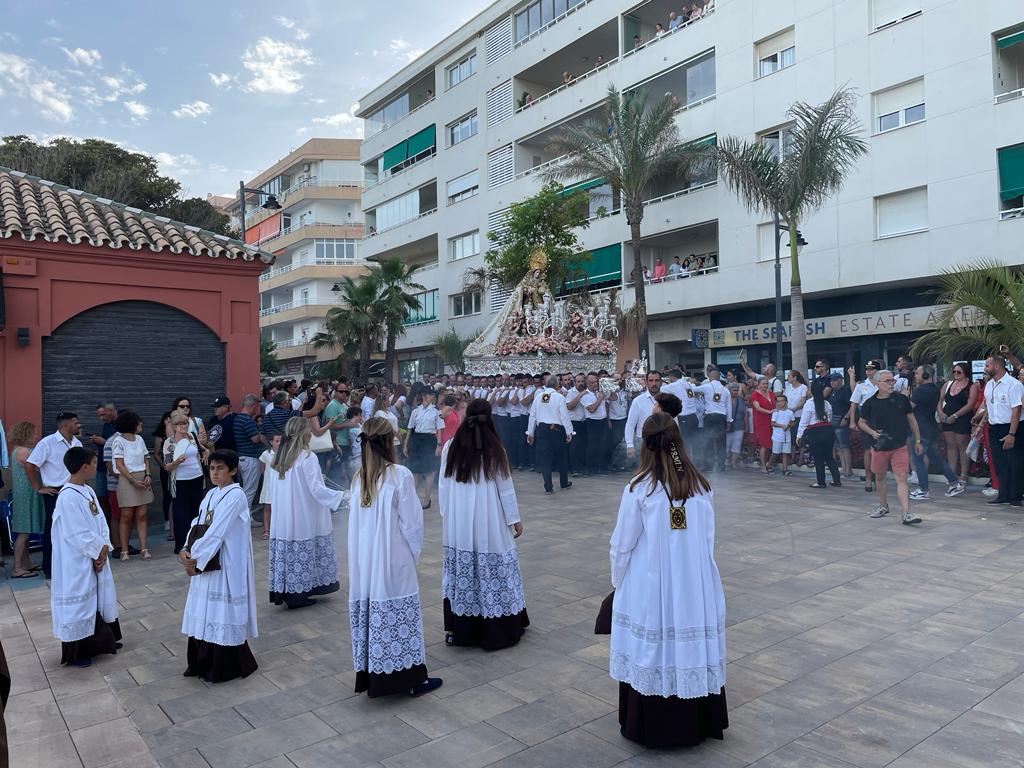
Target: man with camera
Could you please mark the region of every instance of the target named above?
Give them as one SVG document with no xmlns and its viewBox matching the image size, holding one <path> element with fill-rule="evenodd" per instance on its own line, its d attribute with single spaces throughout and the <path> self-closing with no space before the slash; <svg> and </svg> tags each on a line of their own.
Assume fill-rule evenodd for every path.
<svg viewBox="0 0 1024 768">
<path fill-rule="evenodd" d="M 894 392 L 895 378 L 891 371 L 880 369 L 873 374 L 873 382 L 878 391 L 861 405 L 857 426 L 871 441 L 871 469 L 875 476 L 879 505 L 869 516 L 876 519 L 887 516 L 890 511 L 887 501 L 886 473 L 891 465 L 897 486 L 897 494 L 903 511 L 902 522 L 906 525 L 921 523 L 921 518 L 910 511 L 908 477 L 910 462 L 908 447 L 908 434 L 913 433 L 915 454 L 920 454 L 922 450 L 921 434 L 908 397 Z"/>
</svg>

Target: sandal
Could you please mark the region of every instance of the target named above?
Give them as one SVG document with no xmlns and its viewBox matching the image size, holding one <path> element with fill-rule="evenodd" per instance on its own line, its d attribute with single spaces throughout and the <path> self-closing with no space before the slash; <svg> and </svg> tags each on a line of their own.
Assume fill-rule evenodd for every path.
<svg viewBox="0 0 1024 768">
<path fill-rule="evenodd" d="M 870 493 L 871 493 L 875 492 L 876 488 L 874 483 L 870 483 L 872 484 L 866 484 L 864 488 L 865 492 Z"/>
<path fill-rule="evenodd" d="M 269 540 L 269 532 L 263 532 L 262 534 L 262 538 L 265 540 Z"/>
<path fill-rule="evenodd" d="M 122 562 L 129 561 L 130 557 L 128 549 L 122 549 L 120 556 L 120 561 Z"/>
<path fill-rule="evenodd" d="M 149 549 L 143 548 L 140 550 L 142 559 L 147 560 L 147 561 L 152 559 Z"/>
<path fill-rule="evenodd" d="M 792 471 L 787 469 L 781 473 L 785 476 L 793 476 L 793 472 Z"/>
</svg>

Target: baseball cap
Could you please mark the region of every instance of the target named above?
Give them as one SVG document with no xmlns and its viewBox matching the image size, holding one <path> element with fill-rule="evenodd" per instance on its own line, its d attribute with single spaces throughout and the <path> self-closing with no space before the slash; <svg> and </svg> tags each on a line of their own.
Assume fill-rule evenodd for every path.
<svg viewBox="0 0 1024 768">
<path fill-rule="evenodd" d="M 836 372 L 832 372 L 829 376 L 829 381 L 842 380 L 844 377 L 842 373 Z"/>
<path fill-rule="evenodd" d="M 211 407 L 216 408 L 224 406 L 230 406 L 231 404 L 230 400 L 227 396 L 223 396 L 217 398 L 213 403 Z"/>
</svg>

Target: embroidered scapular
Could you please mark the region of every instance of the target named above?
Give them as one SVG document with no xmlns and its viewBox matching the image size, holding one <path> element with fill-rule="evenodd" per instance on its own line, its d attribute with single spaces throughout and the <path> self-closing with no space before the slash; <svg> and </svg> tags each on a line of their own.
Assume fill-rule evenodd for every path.
<svg viewBox="0 0 1024 768">
<path fill-rule="evenodd" d="M 546 404 L 550 402 L 550 397 L 551 397 L 550 393 L 544 393 L 541 398 L 542 402 Z"/>
<path fill-rule="evenodd" d="M 673 530 L 685 530 L 687 527 L 685 503 L 680 505 L 670 504 L 669 516 L 670 528 Z"/>
</svg>

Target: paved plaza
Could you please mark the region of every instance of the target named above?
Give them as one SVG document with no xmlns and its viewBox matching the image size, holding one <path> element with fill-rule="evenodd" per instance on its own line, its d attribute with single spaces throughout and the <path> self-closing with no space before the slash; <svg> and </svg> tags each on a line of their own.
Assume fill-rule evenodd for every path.
<svg viewBox="0 0 1024 768">
<path fill-rule="evenodd" d="M 1024 766 L 1024 515 L 985 505 L 977 487 L 958 499 L 939 499 L 914 506 L 926 521 L 917 528 L 865 517 L 873 499 L 857 485 L 820 492 L 807 488 L 810 476 L 767 477 L 746 469 L 716 482 L 717 554 L 727 593 L 730 727 L 723 741 L 669 753 L 646 750 L 620 738 L 616 716 L 617 684 L 607 676 L 607 637 L 593 635 L 594 616 L 609 588 L 608 544 L 624 477 L 578 480 L 572 489 L 545 497 L 538 475 L 516 473 L 525 527 L 520 550 L 532 626 L 518 647 L 494 653 L 444 646 L 440 607 L 441 527 L 436 505 L 426 513 L 426 542 L 419 570 L 430 674 L 444 677 L 444 687 L 425 697 L 372 700 L 354 694 L 345 589 L 312 608 L 291 613 L 266 602 L 267 545 L 254 529 L 260 635 L 252 644 L 261 668 L 248 679 L 215 686 L 182 676 L 186 639 L 179 633 L 186 583 L 167 542 L 160 541 L 153 562 L 114 563 L 125 648 L 85 669 L 59 668 L 60 647 L 50 634 L 49 591 L 39 580 L 0 583 L 0 630 L 14 683 L 6 715 L 12 764 L 19 767 L 276 768 L 383 765 L 387 768 L 513 766 L 517 768 L 641 766 L 938 768 Z M 344 575 L 345 514 L 334 518 L 340 565 Z"/>
</svg>

